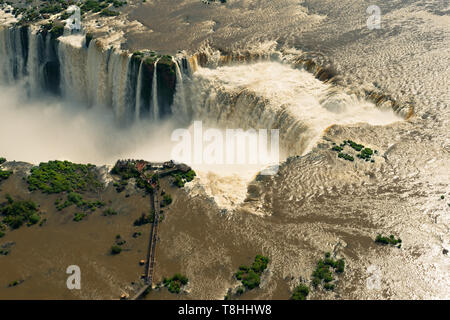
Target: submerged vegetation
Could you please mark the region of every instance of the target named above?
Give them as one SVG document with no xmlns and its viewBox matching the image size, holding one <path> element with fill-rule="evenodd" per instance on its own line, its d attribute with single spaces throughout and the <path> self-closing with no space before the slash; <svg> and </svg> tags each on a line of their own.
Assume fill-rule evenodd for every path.
<svg viewBox="0 0 450 320">
<path fill-rule="evenodd" d="M 396 239 L 394 235 L 390 235 L 389 237 L 382 236 L 381 234 L 378 234 L 375 240 L 376 243 L 383 245 L 388 245 L 397 246 L 399 249 L 401 246 L 402 240 L 399 238 Z"/>
<path fill-rule="evenodd" d="M 306 300 L 307 297 L 309 293 L 309 287 L 306 285 L 302 283 L 303 284 L 300 284 L 295 288 L 291 298 L 293 300 Z"/>
<path fill-rule="evenodd" d="M 136 220 L 135 220 L 133 225 L 135 226 L 139 226 L 151 223 L 153 223 L 155 219 L 155 213 L 153 210 L 151 213 L 147 215 L 144 213 Z"/>
<path fill-rule="evenodd" d="M 241 281 L 244 287 L 249 290 L 259 287 L 260 283 L 260 277 L 263 272 L 267 267 L 269 262 L 269 258 L 261 255 L 257 255 L 253 263 L 250 267 L 243 265 L 239 266 L 239 271 L 235 275 L 236 279 Z"/>
<path fill-rule="evenodd" d="M 182 286 L 187 285 L 188 281 L 187 277 L 178 273 L 171 278 L 164 278 L 163 281 L 163 285 L 168 288 L 169 292 L 174 293 L 180 293 L 181 289 Z"/>
<path fill-rule="evenodd" d="M 105 205 L 106 204 L 101 201 L 95 201 L 91 202 L 84 200 L 81 194 L 74 192 L 70 192 L 67 196 L 67 200 L 62 203 L 61 204 L 61 199 L 59 199 L 55 201 L 55 205 L 58 211 L 60 211 L 63 209 L 72 205 L 76 205 L 77 208 L 82 209 L 85 211 L 90 210 L 90 211 L 94 211 L 98 208 L 105 206 Z"/>
<path fill-rule="evenodd" d="M 319 260 L 315 269 L 312 275 L 312 285 L 316 288 L 323 283 L 323 287 L 327 290 L 334 290 L 335 286 L 333 275 L 333 269 L 337 273 L 343 273 L 345 268 L 345 263 L 344 259 L 340 259 L 336 260 L 332 258 L 330 253 L 327 252 L 324 259 Z"/>
</svg>

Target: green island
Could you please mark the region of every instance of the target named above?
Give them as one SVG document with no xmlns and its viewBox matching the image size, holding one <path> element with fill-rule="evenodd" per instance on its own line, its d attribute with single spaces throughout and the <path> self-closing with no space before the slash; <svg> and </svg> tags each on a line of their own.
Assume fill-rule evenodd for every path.
<svg viewBox="0 0 450 320">
<path fill-rule="evenodd" d="M 164 278 L 163 281 L 163 285 L 168 288 L 169 292 L 179 294 L 182 286 L 187 285 L 188 281 L 187 277 L 178 273 L 171 278 Z"/>
<path fill-rule="evenodd" d="M 38 206 L 37 204 L 30 200 L 15 200 L 10 196 L 6 194 L 6 202 L 0 204 L 0 214 L 3 218 L 2 223 L 7 225 L 13 229 L 16 229 L 20 227 L 25 223 L 29 226 L 33 225 L 39 222 L 41 218 L 40 218 Z"/>
<path fill-rule="evenodd" d="M 188 182 L 192 181 L 196 175 L 195 171 L 191 170 L 187 171 L 189 172 L 183 173 L 184 172 L 173 173 L 172 176 L 174 179 L 174 185 L 175 185 L 180 188 L 184 187 L 184 185 Z"/>
<path fill-rule="evenodd" d="M 96 166 L 91 164 L 77 164 L 66 161 L 60 161 L 56 160 L 45 163 L 40 163 L 39 166 L 31 168 L 31 173 L 27 180 L 30 191 L 39 190 L 47 194 L 66 192 L 96 191 L 104 187 L 100 181 L 96 170 Z"/>
<path fill-rule="evenodd" d="M 394 235 L 390 235 L 389 237 L 383 236 L 380 234 L 378 234 L 375 239 L 375 242 L 382 245 L 388 245 L 397 246 L 399 249 L 401 246 L 402 240 L 399 238 L 396 239 Z"/>
<path fill-rule="evenodd" d="M 346 146 L 348 146 L 352 149 L 357 152 L 356 157 L 366 161 L 375 162 L 375 160 L 371 158 L 374 154 L 378 154 L 378 152 L 376 149 L 375 151 L 369 148 L 364 147 L 364 145 L 355 142 L 351 140 L 344 140 L 340 145 L 336 145 L 334 142 L 331 150 L 338 152 L 338 157 L 348 161 L 354 162 L 354 156 L 348 153 L 343 152 Z"/>
</svg>

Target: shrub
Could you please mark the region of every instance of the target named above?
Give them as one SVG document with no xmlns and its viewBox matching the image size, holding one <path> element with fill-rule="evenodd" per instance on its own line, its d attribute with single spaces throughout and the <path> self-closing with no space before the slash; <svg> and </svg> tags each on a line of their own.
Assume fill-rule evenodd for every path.
<svg viewBox="0 0 450 320">
<path fill-rule="evenodd" d="M 161 207 L 164 207 L 171 204 L 172 202 L 172 198 L 169 194 L 165 194 L 163 197 L 163 199 L 161 203 Z"/>
<path fill-rule="evenodd" d="M 0 168 L 0 182 L 9 178 L 13 173 L 12 171 L 8 171 L 2 170 Z"/>
<path fill-rule="evenodd" d="M 144 213 L 142 213 L 141 217 L 134 221 L 134 226 L 139 226 L 150 223 L 153 223 L 155 218 L 155 212 L 153 211 L 148 215 L 147 215 Z"/>
<path fill-rule="evenodd" d="M 109 209 L 106 209 L 103 213 L 104 216 L 108 216 L 117 215 L 117 212 L 111 209 L 112 208 L 107 208 Z"/>
<path fill-rule="evenodd" d="M 293 300 L 306 300 L 307 297 L 309 293 L 309 287 L 304 284 L 300 284 L 295 288 L 291 298 Z"/>
<path fill-rule="evenodd" d="M 383 236 L 380 234 L 379 233 L 376 237 L 375 242 L 379 244 L 386 245 L 391 244 L 389 245 L 394 245 L 394 246 L 401 243 L 402 241 L 400 238 L 396 239 L 393 234 L 388 237 Z"/>
<path fill-rule="evenodd" d="M 330 252 L 325 253 L 325 258 L 318 261 L 316 268 L 313 272 L 312 277 L 312 283 L 313 287 L 317 288 L 320 284 L 324 283 L 324 288 L 327 290 L 333 290 L 335 286 L 332 282 L 334 280 L 332 271 L 333 269 L 336 273 L 340 273 L 344 272 L 345 267 L 345 263 L 344 259 L 336 260 L 332 258 Z"/>
<path fill-rule="evenodd" d="M 6 195 L 7 202 L 1 204 L 0 209 L 0 214 L 4 217 L 2 222 L 8 225 L 12 228 L 15 229 L 19 228 L 22 224 L 28 221 L 31 224 L 35 224 L 31 221 L 39 220 L 38 211 L 38 205 L 31 201 L 21 201 L 13 200 L 11 196 Z"/>
<path fill-rule="evenodd" d="M 119 245 L 113 245 L 111 248 L 111 252 L 113 255 L 117 255 L 117 254 L 121 253 L 122 249 Z"/>
<path fill-rule="evenodd" d="M 6 162 L 6 158 L 2 157 L 0 157 L 0 165 Z"/>
<path fill-rule="evenodd" d="M 169 292 L 174 293 L 180 293 L 181 289 L 181 286 L 186 285 L 188 282 L 188 278 L 185 276 L 178 273 L 173 276 L 173 277 L 168 279 L 166 278 L 163 279 L 163 285 L 168 288 Z"/>
<path fill-rule="evenodd" d="M 260 277 L 263 271 L 266 269 L 270 259 L 261 255 L 257 255 L 251 267 L 243 265 L 240 266 L 238 271 L 234 276 L 239 280 L 241 280 L 244 287 L 250 290 L 255 288 L 260 285 Z"/>
<path fill-rule="evenodd" d="M 85 213 L 75 213 L 74 216 L 73 221 L 80 222 L 78 221 L 84 220 L 82 219 L 87 216 L 86 215 Z"/>
</svg>

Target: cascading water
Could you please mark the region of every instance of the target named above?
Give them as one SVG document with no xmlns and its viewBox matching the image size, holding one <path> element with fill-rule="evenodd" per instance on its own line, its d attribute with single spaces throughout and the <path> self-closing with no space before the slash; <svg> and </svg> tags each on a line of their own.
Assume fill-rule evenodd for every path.
<svg viewBox="0 0 450 320">
<path fill-rule="evenodd" d="M 158 96 L 158 92 L 157 67 L 158 61 L 161 59 L 157 58 L 154 64 L 153 70 L 152 91 L 152 102 L 151 106 L 152 114 L 152 119 L 156 122 L 159 118 L 159 113 L 160 113 L 159 109 Z"/>
<path fill-rule="evenodd" d="M 170 115 L 171 109 L 163 102 L 166 98 L 174 95 L 175 85 L 171 84 L 165 88 L 167 82 L 176 84 L 176 75 L 165 75 L 158 71 L 160 67 L 159 58 L 150 64 L 145 61 L 145 57 L 135 59 L 129 54 L 111 47 L 105 48 L 101 42 L 93 40 L 88 42 L 85 36 L 80 34 L 67 35 L 56 38 L 47 30 L 39 29 L 35 27 L 2 27 L 0 31 L 0 81 L 5 84 L 24 83 L 30 97 L 47 92 L 59 95 L 72 102 L 91 107 L 110 108 L 118 123 L 126 125 L 142 117 L 147 117 L 156 121 L 163 116 Z M 159 92 L 160 87 L 164 95 Z"/>
<path fill-rule="evenodd" d="M 142 84 L 143 60 L 139 65 L 139 68 L 137 81 L 136 100 L 136 104 L 135 108 L 136 112 L 135 113 L 135 117 L 136 121 L 139 121 L 140 117 L 141 96 Z"/>
<path fill-rule="evenodd" d="M 301 155 L 311 148 L 326 128 L 334 124 L 350 124 L 360 122 L 365 122 L 375 125 L 389 124 L 401 119 L 391 110 L 380 110 L 372 103 L 351 95 L 322 82 L 306 71 L 292 68 L 288 65 L 277 62 L 261 62 L 252 64 L 219 67 L 214 69 L 200 67 L 192 76 L 184 88 L 185 92 L 177 91 L 177 96 L 186 94 L 189 108 L 186 112 L 180 96 L 175 98 L 174 113 L 180 115 L 180 118 L 202 120 L 212 127 L 255 129 L 280 129 L 280 145 L 285 152 L 284 156 L 293 155 Z"/>
</svg>

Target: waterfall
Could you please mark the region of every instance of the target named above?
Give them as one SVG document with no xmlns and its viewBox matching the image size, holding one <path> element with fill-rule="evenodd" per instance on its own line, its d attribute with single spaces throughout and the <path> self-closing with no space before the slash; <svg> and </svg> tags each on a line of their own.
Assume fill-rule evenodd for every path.
<svg viewBox="0 0 450 320">
<path fill-rule="evenodd" d="M 99 40 L 86 41 L 86 36 L 82 34 L 67 34 L 55 39 L 49 31 L 33 26 L 20 27 L 16 26 L 0 26 L 0 83 L 11 84 L 19 82 L 24 85 L 29 97 L 44 93 L 59 95 L 66 99 L 77 103 L 81 106 L 109 108 L 119 123 L 126 125 L 143 117 L 150 116 L 151 119 L 158 120 L 171 114 L 171 107 L 176 89 L 176 77 L 180 77 L 180 73 L 172 72 L 171 60 L 164 56 L 164 62 L 160 57 L 149 65 L 144 62 L 149 53 L 134 58 L 130 53 L 111 47 L 107 47 Z"/>
<path fill-rule="evenodd" d="M 139 65 L 139 68 L 137 81 L 136 100 L 135 113 L 135 117 L 136 121 L 139 121 L 140 117 L 141 100 L 142 80 L 143 65 L 143 61 L 142 59 Z"/>
<path fill-rule="evenodd" d="M 149 110 L 152 110 L 152 119 L 156 121 L 159 119 L 159 112 L 158 93 L 157 68 L 157 64 L 160 59 L 159 58 L 155 61 L 154 66 L 153 72 L 152 89 L 152 108 Z"/>
<path fill-rule="evenodd" d="M 174 105 L 179 105 L 181 106 L 181 110 L 183 114 L 187 114 L 188 110 L 187 109 L 185 93 L 183 79 L 182 73 L 179 65 L 179 61 L 177 59 L 173 58 L 172 59 L 176 68 L 176 89 L 177 95 L 176 93 L 175 98 Z"/>
</svg>

